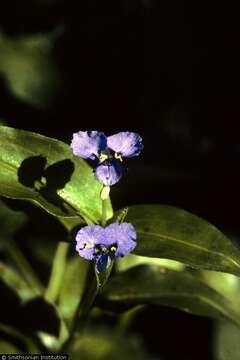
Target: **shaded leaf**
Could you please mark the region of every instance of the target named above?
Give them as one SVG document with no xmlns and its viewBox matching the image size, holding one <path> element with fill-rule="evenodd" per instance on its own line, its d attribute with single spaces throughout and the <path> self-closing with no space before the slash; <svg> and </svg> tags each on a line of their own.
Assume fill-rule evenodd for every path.
<svg viewBox="0 0 240 360">
<path fill-rule="evenodd" d="M 0 200 L 0 229 L 1 227 L 0 236 L 0 243 L 1 243 L 12 237 L 26 222 L 27 221 L 27 217 L 25 213 L 19 211 L 15 211 L 9 208 L 4 202 Z"/>
<path fill-rule="evenodd" d="M 35 297 L 36 294 L 24 278 L 14 269 L 7 265 L 2 262 L 0 262 L 0 279 L 14 291 L 23 302 L 31 299 L 31 298 Z"/>
<path fill-rule="evenodd" d="M 179 261 L 196 268 L 220 271 L 240 275 L 240 250 L 223 234 L 214 226 L 206 221 L 184 210 L 169 206 L 159 205 L 139 205 L 130 207 L 126 219 L 134 225 L 137 231 L 137 246 L 133 253 L 144 256 L 166 258 Z"/>
<path fill-rule="evenodd" d="M 108 359 L 121 360 L 146 360 L 150 358 L 145 352 L 142 347 L 139 343 L 135 342 L 130 338 L 126 338 L 112 335 L 114 334 L 109 334 L 104 330 L 99 333 L 84 334 L 76 338 L 68 352 L 71 360 L 104 360 Z"/>
<path fill-rule="evenodd" d="M 35 354 L 40 352 L 40 351 L 37 347 L 34 342 L 29 336 L 30 335 L 23 334 L 22 332 L 15 328 L 11 326 L 4 324 L 0 323 L 0 331 L 6 334 L 14 339 L 16 339 L 22 343 L 29 354 L 30 353 Z M 1 349 L 0 351 L 1 353 Z"/>
<path fill-rule="evenodd" d="M 56 65 L 51 55 L 50 50 L 51 34 L 36 34 L 35 36 L 15 37 L 10 37 L 0 32 L 0 51 L 1 55 L 0 60 L 0 72 L 13 95 L 21 100 L 39 108 L 45 108 L 56 93 L 61 83 L 59 73 Z"/>
<path fill-rule="evenodd" d="M 189 273 L 170 270 L 157 266 L 151 266 L 141 265 L 119 273 L 109 280 L 103 292 L 103 296 L 100 300 L 100 304 L 106 308 L 119 310 L 142 304 L 159 304 L 178 308 L 184 311 L 199 315 L 207 316 L 220 319 L 226 319 L 231 321 L 240 326 L 240 314 L 235 311 L 230 301 L 209 287 Z"/>
<path fill-rule="evenodd" d="M 53 215 L 60 217 L 74 217 L 81 216 L 89 221 L 96 222 L 101 218 L 101 206 L 100 193 L 102 185 L 97 182 L 91 168 L 86 162 L 79 158 L 74 156 L 69 146 L 63 142 L 30 132 L 2 126 L 0 128 L 0 144 L 1 148 L 0 161 L 1 172 L 0 175 L 0 195 L 17 199 L 28 200 L 43 208 Z M 32 169 L 33 163 L 36 163 L 36 177 L 35 186 L 32 186 L 33 180 Z M 44 158 L 48 173 L 45 169 L 40 180 L 39 170 L 42 166 L 43 162 L 42 158 Z M 112 217 L 112 210 L 110 202 L 108 200 L 108 218 Z"/>
<path fill-rule="evenodd" d="M 216 325 L 214 337 L 214 352 L 215 356 L 214 359 L 217 360 L 239 360 L 240 348 L 240 331 L 237 327 L 230 323 L 224 322 L 218 322 Z"/>
<path fill-rule="evenodd" d="M 3 354 L 20 354 L 21 352 L 16 346 L 6 341 L 2 340 L 0 340 L 0 353 Z"/>
<path fill-rule="evenodd" d="M 61 316 L 60 312 L 56 306 L 48 302 L 44 298 L 38 297 L 24 304 L 24 309 L 23 309 L 25 317 L 28 319 L 28 328 L 30 328 L 32 332 L 36 332 L 39 338 L 45 347 L 52 351 L 59 351 L 64 342 L 66 341 L 69 335 L 68 330 L 64 321 Z M 36 312 L 39 316 L 35 317 Z"/>
</svg>

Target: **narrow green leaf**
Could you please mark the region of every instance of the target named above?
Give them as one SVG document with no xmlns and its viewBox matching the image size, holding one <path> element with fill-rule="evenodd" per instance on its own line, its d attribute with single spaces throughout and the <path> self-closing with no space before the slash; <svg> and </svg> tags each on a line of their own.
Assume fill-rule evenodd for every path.
<svg viewBox="0 0 240 360">
<path fill-rule="evenodd" d="M 19 297 L 23 302 L 29 300 L 35 296 L 36 296 L 36 294 L 22 276 L 14 269 L 7 265 L 2 262 L 0 262 L 0 279 L 12 289 Z"/>
<path fill-rule="evenodd" d="M 98 222 L 101 218 L 102 205 L 100 197 L 100 193 L 102 185 L 96 181 L 94 174 L 90 166 L 83 160 L 73 155 L 69 146 L 63 142 L 34 133 L 2 126 L 0 126 L 0 145 L 1 149 L 0 158 L 0 195 L 17 199 L 28 200 L 43 208 L 48 212 L 55 216 L 68 218 L 72 217 L 76 219 L 77 214 L 81 216 L 86 220 L 94 222 Z M 109 199 L 107 209 L 107 216 L 109 219 L 112 215 L 111 203 Z"/>
<path fill-rule="evenodd" d="M 35 354 L 39 353 L 40 351 L 37 347 L 34 342 L 29 335 L 25 334 L 24 334 L 16 328 L 12 327 L 12 326 L 1 323 L 0 324 L 0 331 L 1 331 L 6 334 L 12 338 L 16 339 L 22 343 L 23 343 L 25 348 L 26 348 L 28 353 Z M 1 349 L 0 351 L 1 353 Z"/>
<path fill-rule="evenodd" d="M 6 240 L 10 238 L 26 223 L 27 219 L 27 217 L 25 213 L 19 211 L 15 211 L 11 209 L 1 200 L 0 201 L 0 229 L 1 227 L 0 236 L 0 243 L 3 245 Z"/>
<path fill-rule="evenodd" d="M 104 290 L 101 304 L 106 308 L 122 310 L 121 309 L 143 304 L 159 304 L 178 308 L 184 311 L 199 315 L 207 316 L 220 319 L 226 319 L 231 321 L 240 327 L 240 314 L 235 311 L 230 301 L 209 287 L 189 273 L 170 270 L 157 266 L 140 265 L 123 272 L 118 273 L 115 277 L 111 278 Z"/>
<path fill-rule="evenodd" d="M 153 257 L 166 258 L 182 262 L 195 268 L 219 271 L 229 273 L 240 276 L 240 250 L 222 233 L 214 226 L 206 221 L 181 209 L 169 206 L 157 205 L 138 205 L 130 207 L 126 219 L 134 225 L 137 231 L 137 246 L 134 253 L 138 255 Z"/>
<path fill-rule="evenodd" d="M 0 340 L 0 353 L 3 354 L 20 354 L 21 352 L 17 347 L 9 342 L 2 340 Z"/>
<path fill-rule="evenodd" d="M 64 320 L 70 325 L 73 318 L 81 301 L 84 289 L 89 263 L 83 259 L 78 256 L 74 256 L 74 257 L 68 260 L 62 282 L 59 299 L 59 310 Z"/>
<path fill-rule="evenodd" d="M 16 242 L 14 241 L 13 236 L 17 231 L 27 220 L 27 216 L 22 212 L 18 211 L 14 211 L 10 209 L 0 200 L 0 225 L 1 229 L 0 240 L 0 245 L 8 255 L 14 262 L 20 271 L 22 273 L 23 277 L 13 269 L 2 263 L 1 266 L 1 271 L 0 277 L 15 291 L 16 291 L 23 301 L 33 296 L 32 292 L 29 292 L 28 287 L 24 285 L 24 277 L 29 287 L 30 285 L 32 289 L 36 295 L 41 293 L 42 289 L 42 285 L 25 256 L 21 251 Z"/>
</svg>

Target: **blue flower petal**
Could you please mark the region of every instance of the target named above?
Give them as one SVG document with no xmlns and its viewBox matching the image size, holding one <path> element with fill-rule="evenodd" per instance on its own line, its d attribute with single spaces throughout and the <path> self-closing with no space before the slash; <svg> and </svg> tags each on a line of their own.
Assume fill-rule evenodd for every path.
<svg viewBox="0 0 240 360">
<path fill-rule="evenodd" d="M 78 156 L 85 159 L 93 159 L 93 160 L 99 157 L 100 153 L 106 149 L 107 145 L 107 139 L 104 133 L 96 131 L 80 131 L 78 132 L 73 134 L 73 138 L 71 143 L 71 147 L 73 151 L 74 155 Z"/>
<path fill-rule="evenodd" d="M 104 163 L 100 163 L 96 168 L 96 177 L 98 181 L 105 185 L 110 186 L 114 185 L 116 183 L 121 179 L 122 175 L 122 168 L 120 163 L 114 159 L 110 159 L 112 160 L 105 161 Z"/>
<path fill-rule="evenodd" d="M 111 224 L 104 229 L 104 232 L 105 244 L 117 244 L 117 249 L 115 255 L 116 256 L 124 256 L 130 253 L 136 246 L 136 232 L 132 224 L 124 222 L 123 224 L 113 223 Z"/>
<path fill-rule="evenodd" d="M 97 244 L 101 243 L 102 235 L 105 229 L 98 225 L 89 225 L 80 229 L 77 234 L 76 239 L 77 242 L 76 249 L 80 256 L 88 260 L 90 260 L 94 259 L 94 253 L 96 244 Z"/>
<path fill-rule="evenodd" d="M 120 132 L 120 133 L 110 136 L 107 139 L 107 145 L 110 149 L 119 154 L 123 157 L 131 157 L 138 156 L 143 148 L 142 139 L 140 135 L 136 133 L 132 132 Z"/>
</svg>

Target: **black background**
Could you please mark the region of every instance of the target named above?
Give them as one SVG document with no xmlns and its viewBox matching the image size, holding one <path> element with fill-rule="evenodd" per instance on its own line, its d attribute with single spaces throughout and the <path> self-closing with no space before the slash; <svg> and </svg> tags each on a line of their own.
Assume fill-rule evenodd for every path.
<svg viewBox="0 0 240 360">
<path fill-rule="evenodd" d="M 124 130 L 136 131 L 142 135 L 145 147 L 141 157 L 128 161 L 125 178 L 113 189 L 113 200 L 115 209 L 127 204 L 142 203 L 163 203 L 182 207 L 210 221 L 227 233 L 238 237 L 240 227 L 239 222 L 240 178 L 238 169 L 240 164 L 239 97 L 239 45 L 239 28 L 238 13 L 231 2 L 225 3 L 202 2 L 192 4 L 187 2 L 150 0 L 66 1 L 48 0 L 17 1 L 9 0 L 0 3 L 0 23 L 3 30 L 10 35 L 48 31 L 63 23 L 66 29 L 57 42 L 53 53 L 63 79 L 63 86 L 52 105 L 45 111 L 41 111 L 13 98 L 7 89 L 4 82 L 0 79 L 0 117 L 6 119 L 10 126 L 33 131 L 64 140 L 69 143 L 73 132 L 86 129 L 96 129 L 104 131 L 107 135 Z M 150 314 L 143 313 L 143 325 L 136 323 L 135 331 L 143 332 L 148 347 L 156 354 L 162 354 L 167 359 L 209 359 L 211 351 L 211 321 L 171 310 L 163 311 L 156 309 L 157 315 L 153 316 L 150 308 Z"/>
</svg>

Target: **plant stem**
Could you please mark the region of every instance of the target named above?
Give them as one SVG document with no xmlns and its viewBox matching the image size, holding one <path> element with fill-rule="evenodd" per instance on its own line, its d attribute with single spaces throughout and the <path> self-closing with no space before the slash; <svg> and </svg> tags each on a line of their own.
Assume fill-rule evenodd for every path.
<svg viewBox="0 0 240 360">
<path fill-rule="evenodd" d="M 61 286 L 63 274 L 64 274 L 66 262 L 66 258 L 69 246 L 69 243 L 64 242 L 60 242 L 57 246 L 56 252 L 54 258 L 50 277 L 48 285 L 45 294 L 45 300 L 46 300 L 53 303 L 57 300 Z"/>
<path fill-rule="evenodd" d="M 102 200 L 102 213 L 101 224 L 104 228 L 105 227 L 107 220 L 107 199 L 103 199 L 105 200 Z"/>
<path fill-rule="evenodd" d="M 18 246 L 15 241 L 9 239 L 8 244 L 8 252 L 12 259 L 17 265 L 28 283 L 37 295 L 40 295 L 43 291 L 43 287 L 40 281 L 34 271 L 32 267 Z"/>
</svg>

